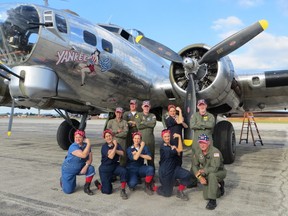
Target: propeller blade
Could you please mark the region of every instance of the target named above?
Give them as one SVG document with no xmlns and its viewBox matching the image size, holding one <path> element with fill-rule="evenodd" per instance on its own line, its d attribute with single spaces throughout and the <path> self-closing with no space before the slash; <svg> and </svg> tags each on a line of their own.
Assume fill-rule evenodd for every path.
<svg viewBox="0 0 288 216">
<path fill-rule="evenodd" d="M 4 75 L 0 72 L 0 76 L 4 78 L 5 79 L 10 80 L 8 81 L 12 80 L 8 77 Z"/>
<path fill-rule="evenodd" d="M 182 63 L 182 58 L 179 54 L 175 52 L 171 49 L 160 43 L 148 38 L 143 36 L 144 35 L 140 35 L 136 37 L 135 41 L 145 47 L 151 51 L 164 58 L 173 62 L 180 63 Z"/>
<path fill-rule="evenodd" d="M 244 29 L 232 35 L 223 41 L 212 47 L 209 51 L 205 53 L 199 61 L 198 64 L 213 62 L 211 61 L 216 61 L 221 58 L 229 54 L 252 39 L 267 28 L 269 23 L 265 20 L 261 20 Z"/>
<path fill-rule="evenodd" d="M 189 81 L 188 83 L 186 97 L 184 105 L 184 120 L 189 126 L 190 122 L 191 117 L 196 111 L 196 92 L 194 84 L 194 75 L 193 73 L 189 73 Z M 184 144 L 187 146 L 191 146 L 193 141 L 193 132 L 189 127 L 185 129 L 184 130 Z"/>
<path fill-rule="evenodd" d="M 15 106 L 14 99 L 12 99 L 12 103 L 10 116 L 9 119 L 8 130 L 7 135 L 10 136 L 11 136 L 12 131 L 12 127 L 14 112 L 14 108 Z"/>
<path fill-rule="evenodd" d="M 8 67 L 0 61 L 0 69 L 1 69 L 9 73 L 9 74 L 13 74 L 12 75 L 17 77 L 22 80 L 24 80 L 24 78 L 16 74 Z"/>
</svg>

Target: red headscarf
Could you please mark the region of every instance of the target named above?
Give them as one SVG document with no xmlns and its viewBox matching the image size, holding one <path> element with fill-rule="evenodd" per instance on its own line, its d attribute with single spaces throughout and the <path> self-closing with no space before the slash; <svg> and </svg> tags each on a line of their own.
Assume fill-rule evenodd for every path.
<svg viewBox="0 0 288 216">
<path fill-rule="evenodd" d="M 111 131 L 113 130 L 107 129 L 103 131 L 103 138 L 105 138 L 105 134 L 108 133 L 112 136 L 114 136 L 113 132 Z"/>
<path fill-rule="evenodd" d="M 132 137 L 133 139 L 135 135 L 139 135 L 142 139 L 142 133 L 138 131 L 139 132 L 136 132 L 132 133 Z"/>
<path fill-rule="evenodd" d="M 171 104 L 169 105 L 168 106 L 168 110 L 169 112 L 171 108 L 172 108 L 176 109 L 175 105 Z"/>
<path fill-rule="evenodd" d="M 162 129 L 161 136 L 162 138 L 164 134 L 169 133 L 170 135 L 170 130 L 166 129 L 164 129 L 163 131 Z"/>
<path fill-rule="evenodd" d="M 79 135 L 83 137 L 85 137 L 85 131 L 80 130 L 76 130 L 74 134 L 74 136 Z"/>
</svg>

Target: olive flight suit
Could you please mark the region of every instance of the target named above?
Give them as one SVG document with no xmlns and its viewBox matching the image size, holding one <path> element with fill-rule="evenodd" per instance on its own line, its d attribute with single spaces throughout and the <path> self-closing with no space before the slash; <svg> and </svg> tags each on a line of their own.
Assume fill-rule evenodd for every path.
<svg viewBox="0 0 288 216">
<path fill-rule="evenodd" d="M 142 112 L 140 113 L 139 114 L 139 122 L 136 122 L 138 130 L 139 131 L 140 131 L 142 135 L 142 139 L 148 147 L 151 153 L 152 160 L 150 160 L 148 161 L 148 165 L 152 166 L 155 168 L 154 160 L 155 152 L 155 144 L 154 129 L 156 125 L 156 116 L 152 113 L 147 114 L 149 115 L 144 115 L 144 113 Z"/>
<path fill-rule="evenodd" d="M 201 150 L 197 151 L 192 157 L 192 169 L 195 176 L 198 171 L 198 170 L 203 169 L 205 173 L 201 175 L 206 178 L 207 182 L 207 185 L 203 185 L 203 195 L 204 199 L 212 199 L 216 200 L 216 198 L 220 197 L 220 192 L 219 185 L 218 183 L 222 181 L 226 176 L 227 171 L 224 167 L 222 154 L 221 153 L 218 149 L 211 145 L 210 144 L 208 151 L 206 155 L 203 154 Z"/>
<path fill-rule="evenodd" d="M 139 113 L 137 112 L 133 115 L 134 114 L 130 111 L 125 111 L 123 115 L 123 119 L 127 121 L 128 125 L 128 131 L 126 139 L 126 147 L 125 151 L 126 151 L 128 147 L 132 146 L 133 142 L 132 137 L 132 133 L 137 132 L 138 130 L 136 125 L 129 124 L 129 120 L 130 121 L 138 122 L 139 120 Z"/>
<path fill-rule="evenodd" d="M 193 114 L 190 121 L 190 127 L 193 131 L 194 130 L 192 149 L 192 154 L 196 152 L 196 150 L 200 150 L 199 146 L 197 142 L 198 138 L 201 134 L 206 134 L 209 138 L 210 136 L 210 142 L 212 146 L 213 144 L 212 139 L 213 129 L 215 125 L 215 119 L 213 115 L 211 113 L 207 112 L 202 116 L 199 112 L 197 112 Z"/>
</svg>

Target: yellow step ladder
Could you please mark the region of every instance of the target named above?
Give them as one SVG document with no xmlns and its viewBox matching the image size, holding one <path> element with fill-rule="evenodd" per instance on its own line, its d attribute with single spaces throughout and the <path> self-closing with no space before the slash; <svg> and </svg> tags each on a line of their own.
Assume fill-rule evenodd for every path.
<svg viewBox="0 0 288 216">
<path fill-rule="evenodd" d="M 245 112 L 243 117 L 243 121 L 241 131 L 239 145 L 244 140 L 245 140 L 247 144 L 248 142 L 249 131 L 251 134 L 254 146 L 256 146 L 256 142 L 260 142 L 262 146 L 263 144 L 258 128 L 252 112 Z M 258 139 L 254 139 L 254 135 L 255 131 L 257 133 Z M 244 137 L 246 138 L 241 138 Z"/>
</svg>

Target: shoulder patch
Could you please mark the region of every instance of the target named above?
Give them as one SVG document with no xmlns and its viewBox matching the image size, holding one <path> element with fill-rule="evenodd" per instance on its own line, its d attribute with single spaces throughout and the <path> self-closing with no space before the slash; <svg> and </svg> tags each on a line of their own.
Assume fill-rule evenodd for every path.
<svg viewBox="0 0 288 216">
<path fill-rule="evenodd" d="M 220 157 L 220 154 L 218 153 L 214 153 L 214 157 Z"/>
</svg>

